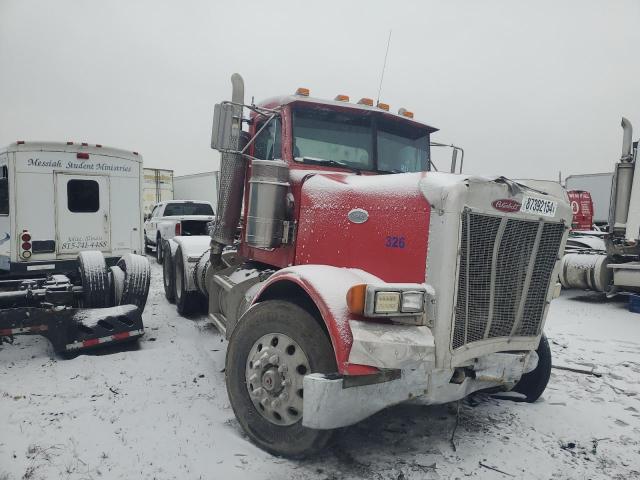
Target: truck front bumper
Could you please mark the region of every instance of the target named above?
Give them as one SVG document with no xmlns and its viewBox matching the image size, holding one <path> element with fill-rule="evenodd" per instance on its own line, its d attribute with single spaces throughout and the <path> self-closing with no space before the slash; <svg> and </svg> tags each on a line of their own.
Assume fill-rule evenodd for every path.
<svg viewBox="0 0 640 480">
<path fill-rule="evenodd" d="M 354 336 L 353 357 L 362 361 L 367 356 L 367 364 L 381 368 L 381 373 L 369 379 L 357 377 L 338 377 L 334 375 L 311 374 L 304 377 L 303 426 L 316 429 L 334 429 L 354 424 L 389 406 L 416 399 L 425 404 L 442 404 L 458 400 L 477 390 L 501 387 L 507 390 L 512 388 L 523 374 L 533 370 L 537 364 L 537 355 L 533 352 L 493 353 L 474 359 L 463 366 L 437 369 L 434 365 L 434 351 L 433 338 L 426 327 L 371 324 L 367 325 L 351 325 Z M 461 371 L 466 373 L 457 375 Z"/>
</svg>

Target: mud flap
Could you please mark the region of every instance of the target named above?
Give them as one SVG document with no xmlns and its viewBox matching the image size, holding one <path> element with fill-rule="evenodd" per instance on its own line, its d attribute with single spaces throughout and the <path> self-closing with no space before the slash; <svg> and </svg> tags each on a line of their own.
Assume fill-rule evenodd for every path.
<svg viewBox="0 0 640 480">
<path fill-rule="evenodd" d="M 57 353 L 72 352 L 77 352 L 105 345 L 127 341 L 143 335 L 144 329 L 140 310 L 134 305 L 124 305 L 107 308 L 84 309 L 66 308 L 58 309 L 54 308 L 48 309 L 32 307 L 5 309 L 0 310 L 0 342 L 4 338 L 10 339 L 16 335 L 41 335 L 48 339 Z"/>
</svg>

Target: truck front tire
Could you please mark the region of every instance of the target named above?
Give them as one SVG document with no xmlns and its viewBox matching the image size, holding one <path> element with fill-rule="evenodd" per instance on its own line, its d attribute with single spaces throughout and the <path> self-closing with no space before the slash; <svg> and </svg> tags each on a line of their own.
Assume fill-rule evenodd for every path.
<svg viewBox="0 0 640 480">
<path fill-rule="evenodd" d="M 535 402 L 542 394 L 546 388 L 550 377 L 552 361 L 551 356 L 551 352 L 546 335 L 543 334 L 536 352 L 538 355 L 538 365 L 534 370 L 522 376 L 520 380 L 512 390 L 525 396 L 525 401 L 529 403 Z"/>
<path fill-rule="evenodd" d="M 273 454 L 293 458 L 311 455 L 322 449 L 331 438 L 332 430 L 312 430 L 302 425 L 302 406 L 303 390 L 301 386 L 301 378 L 310 373 L 335 373 L 337 369 L 334 352 L 330 340 L 316 319 L 306 310 L 290 302 L 272 299 L 256 305 L 248 310 L 238 323 L 230 337 L 226 358 L 226 383 L 231 405 L 238 421 L 250 438 L 261 448 Z"/>
</svg>

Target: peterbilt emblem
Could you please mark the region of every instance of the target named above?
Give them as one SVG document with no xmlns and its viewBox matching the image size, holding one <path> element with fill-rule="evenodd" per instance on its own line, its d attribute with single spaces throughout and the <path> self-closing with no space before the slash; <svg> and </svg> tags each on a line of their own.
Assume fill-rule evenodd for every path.
<svg viewBox="0 0 640 480">
<path fill-rule="evenodd" d="M 497 210 L 504 212 L 515 212 L 519 211 L 521 207 L 521 203 L 514 200 L 508 199 L 499 199 L 492 202 L 492 206 Z"/>
<path fill-rule="evenodd" d="M 363 209 L 352 209 L 348 214 L 348 218 L 352 223 L 359 224 L 365 223 L 369 219 L 369 215 L 367 211 Z"/>
</svg>

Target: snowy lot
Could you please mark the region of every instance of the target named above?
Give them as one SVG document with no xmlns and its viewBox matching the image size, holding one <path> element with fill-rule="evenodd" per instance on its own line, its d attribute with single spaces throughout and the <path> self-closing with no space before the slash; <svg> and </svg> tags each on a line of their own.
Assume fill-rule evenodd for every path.
<svg viewBox="0 0 640 480">
<path fill-rule="evenodd" d="M 203 318 L 183 319 L 163 297 L 160 267 L 153 265 L 152 290 L 144 317 L 147 332 L 137 349 L 65 360 L 54 355 L 45 339 L 38 337 L 19 337 L 13 346 L 0 346 L 0 479 L 92 479 L 105 478 L 186 479 L 279 478 L 341 479 L 346 478 L 388 479 L 463 478 L 640 478 L 640 315 L 628 313 L 624 301 L 604 301 L 599 297 L 580 292 L 566 293 L 552 304 L 547 326 L 556 365 L 596 372 L 599 376 L 556 369 L 543 399 L 532 405 L 479 394 L 461 406 L 454 451 L 449 440 L 457 417 L 450 406 L 427 407 L 415 404 L 400 405 L 379 414 L 358 425 L 337 432 L 333 447 L 320 457 L 304 461 L 290 461 L 272 457 L 252 445 L 242 434 L 229 405 L 224 384 L 225 341 Z"/>
</svg>

